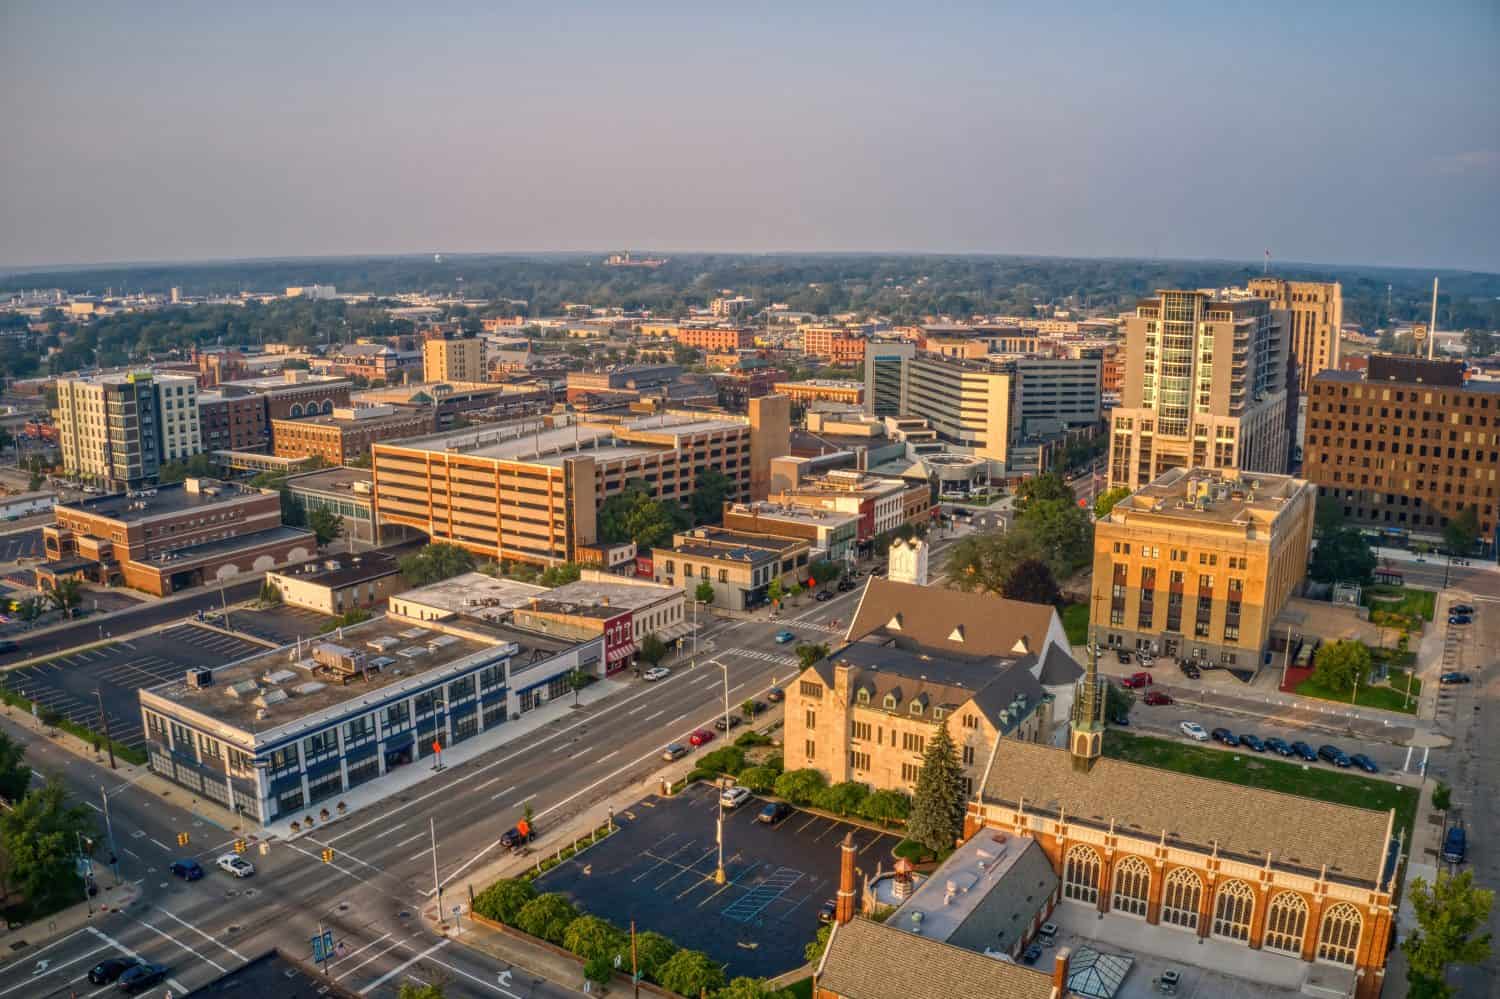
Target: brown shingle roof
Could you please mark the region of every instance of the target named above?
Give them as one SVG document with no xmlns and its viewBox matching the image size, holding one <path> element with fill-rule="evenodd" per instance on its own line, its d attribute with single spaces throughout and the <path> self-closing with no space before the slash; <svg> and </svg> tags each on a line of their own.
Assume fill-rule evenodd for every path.
<svg viewBox="0 0 1500 999">
<path fill-rule="evenodd" d="M 818 981 L 819 988 L 848 999 L 975 999 L 1051 999 L 1052 982 L 1050 973 L 1029 969 L 859 917 L 836 928 L 822 961 Z"/>
<path fill-rule="evenodd" d="M 1274 866 L 1315 874 L 1326 864 L 1330 878 L 1374 885 L 1379 879 L 1389 848 L 1390 814 L 1165 770 L 1105 757 L 1084 774 L 1075 770 L 1068 750 L 1007 739 L 998 741 L 983 795 L 985 802 L 1014 806 L 1024 801 L 1025 812 L 1057 814 L 1061 807 L 1069 820 L 1105 827 L 1113 820 L 1118 831 L 1158 838 L 1165 829 L 1168 843 L 1209 849 L 1216 843 L 1221 854 L 1263 864 L 1269 853 Z"/>
<path fill-rule="evenodd" d="M 847 634 L 851 641 L 885 628 L 931 649 L 976 656 L 1006 656 L 1040 652 L 1055 613 L 1052 606 L 1009 600 L 987 593 L 968 593 L 937 586 L 922 586 L 877 578 L 869 580 Z M 961 627 L 962 641 L 949 638 Z M 1026 648 L 1020 650 L 1016 643 L 1024 639 Z M 899 629 L 890 623 L 899 618 Z"/>
</svg>

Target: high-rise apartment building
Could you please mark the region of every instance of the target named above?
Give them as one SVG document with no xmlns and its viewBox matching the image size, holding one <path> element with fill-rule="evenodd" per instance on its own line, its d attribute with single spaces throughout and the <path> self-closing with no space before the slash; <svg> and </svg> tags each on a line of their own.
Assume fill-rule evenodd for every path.
<svg viewBox="0 0 1500 999">
<path fill-rule="evenodd" d="M 422 346 L 423 378 L 424 382 L 483 382 L 487 380 L 484 353 L 484 341 L 477 337 L 447 334 L 432 337 L 424 341 Z"/>
<path fill-rule="evenodd" d="M 1122 405 L 1111 412 L 1109 484 L 1137 489 L 1172 468 L 1213 468 L 1284 473 L 1290 446 L 1286 418 L 1287 393 L 1284 336 L 1285 313 L 1246 293 L 1204 291 L 1162 290 L 1154 297 L 1140 300 L 1126 325 L 1128 367 L 1122 390 Z"/>
<path fill-rule="evenodd" d="M 133 488 L 155 481 L 163 462 L 185 459 L 202 451 L 196 379 L 190 376 L 155 374 L 145 371 L 125 374 L 59 380 L 57 422 L 65 470 L 70 474 L 95 481 L 112 488 Z"/>
<path fill-rule="evenodd" d="M 1340 283 L 1289 281 L 1266 277 L 1249 280 L 1248 289 L 1252 295 L 1269 301 L 1273 309 L 1289 312 L 1286 340 L 1297 363 L 1300 394 L 1306 396 L 1311 390 L 1313 378 L 1321 371 L 1338 368 L 1340 353 L 1340 334 L 1342 323 L 1342 296 Z"/>
</svg>

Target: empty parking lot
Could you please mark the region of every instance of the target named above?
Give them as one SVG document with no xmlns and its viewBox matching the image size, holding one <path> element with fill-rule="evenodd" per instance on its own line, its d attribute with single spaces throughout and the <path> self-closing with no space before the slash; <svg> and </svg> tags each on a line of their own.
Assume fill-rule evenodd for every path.
<svg viewBox="0 0 1500 999">
<path fill-rule="evenodd" d="M 265 646 L 185 622 L 148 635 L 73 652 L 3 673 L 5 687 L 72 721 L 98 730 L 101 699 L 113 739 L 136 748 L 144 744 L 136 690 L 181 677 L 188 667 L 214 667 L 263 651 Z"/>
<path fill-rule="evenodd" d="M 897 837 L 798 811 L 773 828 L 754 821 L 762 802 L 756 799 L 725 815 L 725 885 L 715 883 L 718 850 L 715 838 L 716 790 L 699 783 L 673 798 L 649 797 L 619 816 L 621 831 L 542 876 L 537 888 L 566 894 L 583 910 L 625 927 L 633 918 L 638 928 L 659 931 L 682 946 L 703 951 L 726 966 L 726 976 L 773 976 L 802 965 L 804 947 L 817 933 L 819 907 L 837 892 L 840 840 L 852 831 L 861 869 L 870 874 L 880 862 L 889 867 Z"/>
<path fill-rule="evenodd" d="M 235 610 L 230 613 L 228 626 L 231 630 L 278 644 L 291 644 L 300 638 L 305 639 L 318 634 L 333 618 L 312 610 L 295 607 L 281 606 L 258 610 Z"/>
</svg>

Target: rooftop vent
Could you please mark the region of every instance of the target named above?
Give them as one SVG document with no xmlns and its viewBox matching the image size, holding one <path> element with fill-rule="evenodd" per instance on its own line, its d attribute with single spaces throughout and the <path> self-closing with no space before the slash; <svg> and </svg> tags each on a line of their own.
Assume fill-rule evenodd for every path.
<svg viewBox="0 0 1500 999">
<path fill-rule="evenodd" d="M 244 680 L 233 684 L 226 688 L 226 694 L 233 697 L 242 698 L 255 694 L 259 689 L 257 683 L 253 680 Z"/>
<path fill-rule="evenodd" d="M 324 689 L 326 684 L 316 681 L 310 681 L 301 684 L 293 688 L 294 692 L 299 695 L 304 696 L 312 694 Z"/>
<path fill-rule="evenodd" d="M 268 707 L 274 704 L 288 700 L 289 696 L 285 690 L 279 689 L 276 689 L 265 692 L 255 699 L 255 703 L 262 707 Z"/>
<path fill-rule="evenodd" d="M 263 682 L 270 684 L 280 684 L 296 678 L 297 674 L 290 670 L 281 669 L 265 673 L 261 678 Z"/>
<path fill-rule="evenodd" d="M 212 671 L 208 669 L 194 668 L 186 670 L 186 682 L 189 687 L 195 689 L 201 689 L 212 685 Z"/>
</svg>

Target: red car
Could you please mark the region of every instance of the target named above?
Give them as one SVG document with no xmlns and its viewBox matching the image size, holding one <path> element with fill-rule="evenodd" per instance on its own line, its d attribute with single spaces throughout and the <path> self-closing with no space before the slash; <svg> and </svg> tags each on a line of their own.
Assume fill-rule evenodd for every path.
<svg viewBox="0 0 1500 999">
<path fill-rule="evenodd" d="M 691 734 L 689 740 L 690 744 L 695 747 L 701 746 L 711 741 L 716 737 L 713 731 L 705 729 L 698 729 Z"/>
<path fill-rule="evenodd" d="M 1123 686 L 1130 688 L 1140 688 L 1152 685 L 1152 678 L 1150 673 L 1142 671 L 1135 673 L 1121 681 Z"/>
<path fill-rule="evenodd" d="M 1173 699 L 1168 695 L 1162 692 L 1153 690 L 1146 693 L 1143 698 L 1144 704 L 1153 706 L 1164 705 L 1169 705 L 1173 703 Z"/>
</svg>

